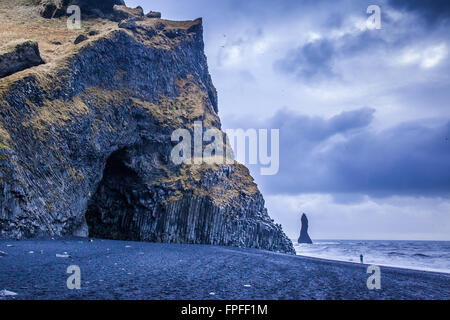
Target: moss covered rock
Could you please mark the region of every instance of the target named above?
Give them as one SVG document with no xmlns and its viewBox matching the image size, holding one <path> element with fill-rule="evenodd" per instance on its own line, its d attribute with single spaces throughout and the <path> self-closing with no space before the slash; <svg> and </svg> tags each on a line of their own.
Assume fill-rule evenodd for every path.
<svg viewBox="0 0 450 320">
<path fill-rule="evenodd" d="M 28 40 L 26 41 L 21 41 L 6 45 L 5 47 L 0 49 L 0 78 L 10 75 L 16 72 L 21 71 L 28 68 L 39 65 L 44 63 L 40 56 L 38 44 L 33 41 Z"/>
</svg>

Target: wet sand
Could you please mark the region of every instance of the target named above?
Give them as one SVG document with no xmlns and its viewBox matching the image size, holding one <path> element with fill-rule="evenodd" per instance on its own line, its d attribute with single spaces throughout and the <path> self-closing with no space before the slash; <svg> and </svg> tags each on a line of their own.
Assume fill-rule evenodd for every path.
<svg viewBox="0 0 450 320">
<path fill-rule="evenodd" d="M 260 250 L 199 245 L 159 244 L 95 239 L 91 242 L 86 239 L 42 239 L 38 240 L 12 241 L 0 240 L 0 249 L 5 255 L 0 253 L 0 299 L 152 299 L 236 299 L 240 300 L 269 299 L 450 299 L 450 274 L 437 273 L 385 267 L 381 267 L 381 290 L 368 290 L 366 283 L 368 277 L 366 265 L 287 255 Z M 78 265 L 81 270 L 81 290 L 71 290 L 67 288 L 66 281 L 69 276 L 66 272 L 69 265 Z M 18 294 L 14 296 L 1 296 L 4 289 Z"/>
</svg>

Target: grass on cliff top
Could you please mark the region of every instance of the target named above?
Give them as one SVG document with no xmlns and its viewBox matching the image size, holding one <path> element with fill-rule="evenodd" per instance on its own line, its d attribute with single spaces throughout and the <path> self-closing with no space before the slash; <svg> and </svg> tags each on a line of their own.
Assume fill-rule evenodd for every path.
<svg viewBox="0 0 450 320">
<path fill-rule="evenodd" d="M 149 47 L 164 50 L 170 50 L 177 46 L 181 38 L 172 38 L 166 35 L 167 31 L 186 30 L 195 25 L 201 23 L 201 18 L 194 21 L 174 21 L 145 18 L 137 23 L 141 28 L 133 32 L 127 29 L 119 28 L 118 23 L 107 19 L 96 18 L 82 19 L 82 29 L 76 30 L 67 29 L 67 18 L 63 17 L 55 19 L 46 19 L 40 16 L 38 11 L 39 7 L 34 4 L 34 0 L 0 0 L 0 7 L 0 52 L 4 51 L 21 41 L 31 40 L 37 42 L 44 64 L 21 71 L 7 77 L 0 79 L 0 92 L 6 90 L 14 83 L 29 75 L 39 80 L 45 90 L 51 90 L 55 83 L 54 79 L 47 79 L 44 74 L 52 74 L 65 67 L 69 58 L 77 53 L 83 48 L 93 43 L 98 39 L 108 37 L 119 30 L 133 37 L 139 42 Z M 74 41 L 81 33 L 89 38 L 75 46 Z M 149 28 L 157 31 L 155 35 L 149 36 Z M 89 35 L 89 31 L 95 31 L 96 35 Z"/>
<path fill-rule="evenodd" d="M 40 16 L 38 10 L 39 7 L 33 3 L 33 0 L 0 0 L 0 48 L 7 46 L 12 42 L 16 42 L 18 39 L 31 40 L 38 42 L 41 55 L 44 61 L 48 63 L 62 57 L 71 52 L 75 46 L 73 41 L 81 34 L 87 35 L 91 31 L 95 31 L 99 34 L 93 36 L 89 36 L 89 40 L 96 39 L 109 32 L 114 30 L 118 30 L 118 23 L 107 19 L 95 18 L 83 19 L 81 25 L 81 29 L 71 30 L 67 28 L 67 17 L 47 19 Z M 201 22 L 201 20 L 189 21 L 174 21 L 159 19 L 152 19 L 146 18 L 142 21 L 138 21 L 138 25 L 145 27 L 156 27 L 156 25 L 162 23 L 165 30 L 176 29 L 187 29 L 196 24 Z M 152 44 L 157 46 L 174 42 L 166 38 L 163 40 L 157 35 Z M 139 36 L 139 31 L 134 35 Z"/>
<path fill-rule="evenodd" d="M 91 19 L 82 21 L 82 28 L 79 30 L 71 30 L 67 28 L 67 19 L 63 17 L 58 19 L 46 19 L 41 17 L 38 12 L 38 6 L 34 5 L 31 0 L 0 0 L 0 31 L 1 47 L 7 46 L 12 42 L 16 42 L 20 39 L 33 40 L 38 42 L 41 55 L 44 61 L 51 62 L 63 56 L 71 51 L 75 45 L 73 42 L 79 34 L 87 34 L 90 30 L 95 30 L 100 33 L 117 28 L 117 23 L 103 19 Z"/>
</svg>

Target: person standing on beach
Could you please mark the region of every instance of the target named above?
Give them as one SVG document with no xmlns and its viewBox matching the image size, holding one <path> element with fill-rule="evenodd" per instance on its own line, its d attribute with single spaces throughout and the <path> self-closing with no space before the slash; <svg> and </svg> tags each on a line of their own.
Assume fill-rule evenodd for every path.
<svg viewBox="0 0 450 320">
<path fill-rule="evenodd" d="M 361 264 L 363 264 L 363 256 L 361 253 L 360 258 Z"/>
</svg>

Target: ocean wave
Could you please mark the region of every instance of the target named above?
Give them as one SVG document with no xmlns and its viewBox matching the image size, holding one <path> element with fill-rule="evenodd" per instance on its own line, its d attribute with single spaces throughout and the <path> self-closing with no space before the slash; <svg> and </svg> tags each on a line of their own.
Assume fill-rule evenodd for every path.
<svg viewBox="0 0 450 320">
<path fill-rule="evenodd" d="M 399 256 L 408 256 L 405 254 L 400 252 L 392 251 L 388 253 L 388 255 Z"/>
<path fill-rule="evenodd" d="M 314 243 L 312 244 L 325 245 L 337 245 L 341 243 L 337 242 L 316 242 L 318 243 Z"/>
<path fill-rule="evenodd" d="M 298 243 L 296 239 L 291 239 L 295 247 L 296 246 L 312 246 L 329 245 L 338 245 L 342 244 L 340 242 L 324 241 L 318 241 L 311 243 L 313 244 L 302 243 Z"/>
<path fill-rule="evenodd" d="M 296 244 L 294 245 L 298 255 L 333 260 L 359 263 L 361 253 L 364 257 L 364 263 L 402 268 L 450 273 L 450 254 L 448 251 L 449 242 L 437 242 L 413 241 L 409 242 L 403 241 L 343 241 L 339 242 L 335 241 L 326 241 L 322 242 L 317 242 L 312 245 L 304 244 Z"/>
</svg>

